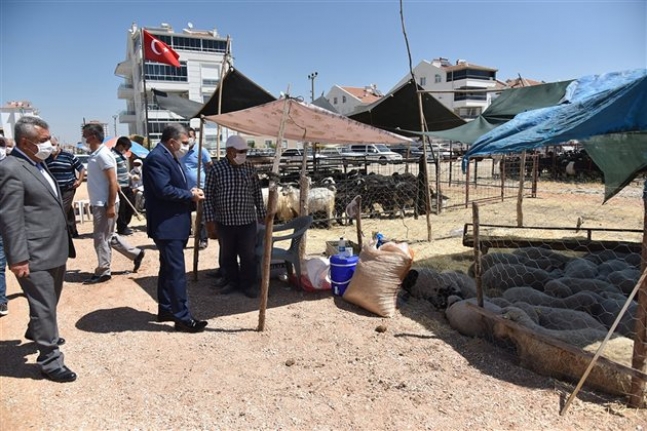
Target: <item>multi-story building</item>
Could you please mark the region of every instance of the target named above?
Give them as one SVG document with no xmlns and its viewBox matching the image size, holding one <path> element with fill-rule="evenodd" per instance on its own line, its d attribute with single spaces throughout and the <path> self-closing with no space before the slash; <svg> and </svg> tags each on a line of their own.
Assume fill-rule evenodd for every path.
<svg viewBox="0 0 647 431">
<path fill-rule="evenodd" d="M 457 60 L 456 64 L 452 64 L 445 58 L 440 57 L 431 61 L 422 60 L 413 70 L 414 74 L 419 85 L 425 90 L 432 91 L 432 95 L 445 106 L 463 119 L 470 120 L 476 118 L 490 105 L 492 95 L 489 91 L 494 90 L 497 84 L 496 73 L 498 69 L 472 64 L 464 60 Z M 399 87 L 410 79 L 410 75 L 408 74 L 397 83 L 394 89 Z"/>
<path fill-rule="evenodd" d="M 227 38 L 219 35 L 216 29 L 210 30 L 194 30 L 192 24 L 177 34 L 169 24 L 162 23 L 160 27 L 145 27 L 151 35 L 165 43 L 179 54 L 180 67 L 144 60 L 142 48 L 142 33 L 134 23 L 128 31 L 126 49 L 126 59 L 117 65 L 115 74 L 126 79 L 118 88 L 118 97 L 126 101 L 126 109 L 119 114 L 119 122 L 128 125 L 129 134 L 148 135 L 152 144 L 158 142 L 165 124 L 177 122 L 199 129 L 200 119 L 189 120 L 181 117 L 156 105 L 151 90 L 154 89 L 181 96 L 193 101 L 204 103 L 212 96 L 220 80 L 222 68 L 228 68 L 226 60 Z M 206 121 L 204 131 L 204 147 L 210 149 L 216 148 L 217 128 L 215 124 Z"/>
<path fill-rule="evenodd" d="M 33 107 L 29 101 L 10 101 L 0 108 L 0 134 L 9 139 L 13 139 L 14 127 L 20 118 L 24 116 L 38 116 L 39 113 L 37 109 Z"/>
<path fill-rule="evenodd" d="M 359 106 L 367 105 L 373 103 L 381 98 L 382 96 L 374 83 L 372 85 L 364 87 L 351 87 L 334 85 L 325 97 L 328 101 L 337 111 L 340 115 L 347 115 L 351 113 Z"/>
</svg>

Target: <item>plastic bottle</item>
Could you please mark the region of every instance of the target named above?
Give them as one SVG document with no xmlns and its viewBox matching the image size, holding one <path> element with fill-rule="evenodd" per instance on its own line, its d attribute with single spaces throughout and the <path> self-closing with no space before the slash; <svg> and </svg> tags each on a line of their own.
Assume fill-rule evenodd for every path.
<svg viewBox="0 0 647 431">
<path fill-rule="evenodd" d="M 345 241 L 343 237 L 341 237 L 338 244 L 338 254 L 342 256 L 345 256 L 346 254 L 346 248 Z"/>
</svg>

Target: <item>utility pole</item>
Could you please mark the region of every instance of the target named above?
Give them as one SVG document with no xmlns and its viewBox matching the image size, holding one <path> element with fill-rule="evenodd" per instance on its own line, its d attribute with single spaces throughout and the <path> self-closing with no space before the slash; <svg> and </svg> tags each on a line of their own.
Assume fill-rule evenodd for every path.
<svg viewBox="0 0 647 431">
<path fill-rule="evenodd" d="M 313 104 L 315 96 L 314 83 L 315 79 L 318 75 L 318 72 L 314 72 L 308 75 L 308 78 L 311 82 L 311 101 Z"/>
<path fill-rule="evenodd" d="M 111 117 L 113 117 L 114 131 L 114 136 L 117 137 L 117 122 L 118 114 L 116 114 Z"/>
</svg>

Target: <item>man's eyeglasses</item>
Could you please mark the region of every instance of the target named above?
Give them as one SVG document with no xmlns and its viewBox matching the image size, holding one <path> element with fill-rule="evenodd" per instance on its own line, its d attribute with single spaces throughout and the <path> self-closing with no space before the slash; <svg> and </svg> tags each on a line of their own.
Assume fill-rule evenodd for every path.
<svg viewBox="0 0 647 431">
<path fill-rule="evenodd" d="M 236 150 L 234 151 L 238 154 L 245 154 L 249 151 L 245 149 L 246 150 Z"/>
</svg>

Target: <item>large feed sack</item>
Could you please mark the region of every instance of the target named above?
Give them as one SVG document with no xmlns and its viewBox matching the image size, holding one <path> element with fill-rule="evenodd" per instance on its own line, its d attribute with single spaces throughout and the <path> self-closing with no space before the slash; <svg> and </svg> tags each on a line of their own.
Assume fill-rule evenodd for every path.
<svg viewBox="0 0 647 431">
<path fill-rule="evenodd" d="M 373 243 L 364 246 L 360 254 L 358 263 L 349 285 L 343 295 L 345 300 L 383 317 L 391 317 L 395 314 L 397 294 L 404 278 L 409 271 L 413 262 L 413 251 L 409 249 L 408 244 L 402 243 L 387 242 L 377 249 Z"/>
</svg>

